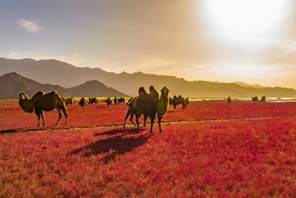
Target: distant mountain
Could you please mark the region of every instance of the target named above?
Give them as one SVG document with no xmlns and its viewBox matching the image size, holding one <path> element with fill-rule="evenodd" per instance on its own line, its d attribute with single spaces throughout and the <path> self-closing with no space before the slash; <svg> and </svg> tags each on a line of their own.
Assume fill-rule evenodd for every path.
<svg viewBox="0 0 296 198">
<path fill-rule="evenodd" d="M 243 87 L 251 87 L 260 89 L 261 88 L 266 88 L 266 87 L 261 85 L 255 84 L 253 85 L 242 82 L 233 82 Z"/>
<path fill-rule="evenodd" d="M 40 90 L 47 92 L 52 90 L 56 90 L 63 96 L 71 95 L 70 94 L 66 89 L 58 85 L 42 84 L 28 78 L 23 77 L 18 74 L 14 72 L 10 73 L 0 76 L 0 85 L 1 83 L 0 90 L 0 98 L 3 99 L 13 99 L 18 98 L 18 94 L 22 92 L 24 92 L 30 96 L 34 95 L 34 94 Z"/>
<path fill-rule="evenodd" d="M 112 88 L 108 87 L 102 83 L 97 81 L 90 81 L 78 86 L 71 88 L 66 89 L 58 85 L 42 84 L 33 80 L 24 77 L 14 72 L 3 75 L 0 78 L 0 99 L 14 99 L 18 98 L 18 93 L 24 92 L 30 96 L 30 97 L 40 90 L 42 90 L 46 92 L 54 90 L 59 91 L 60 95 L 65 97 L 70 96 L 81 97 L 83 96 L 92 97 L 103 96 L 101 97 L 113 96 L 124 97 L 129 95 L 119 92 Z"/>
<path fill-rule="evenodd" d="M 180 95 L 188 97 L 197 97 L 201 98 L 210 97 L 222 97 L 243 98 L 255 96 L 278 97 L 296 97 L 296 90 L 292 89 L 276 87 L 268 87 L 254 86 L 239 82 L 235 83 L 226 83 L 202 81 L 187 81 L 182 78 L 177 78 L 173 76 L 169 76 L 149 74 L 138 72 L 130 74 L 130 73 L 123 72 L 119 74 L 105 71 L 99 68 L 84 68 L 76 67 L 67 63 L 55 60 L 42 60 L 38 61 L 31 59 L 14 60 L 12 59 L 0 58 L 0 75 L 7 73 L 14 72 L 38 82 L 52 84 L 58 84 L 63 87 L 66 88 L 77 86 L 89 81 L 96 80 L 125 94 L 133 96 L 137 96 L 138 89 L 141 85 L 147 89 L 152 84 L 158 91 L 165 85 L 170 91 L 170 95 Z M 93 93 L 94 89 L 90 92 Z"/>
<path fill-rule="evenodd" d="M 125 97 L 129 96 L 116 90 L 112 88 L 108 87 L 102 83 L 97 81 L 98 80 L 90 80 L 92 81 L 88 81 L 81 85 L 66 89 L 74 96 L 79 97 L 87 96 L 90 97 L 98 97 L 96 96 L 105 97 L 112 96 L 121 97 Z"/>
</svg>

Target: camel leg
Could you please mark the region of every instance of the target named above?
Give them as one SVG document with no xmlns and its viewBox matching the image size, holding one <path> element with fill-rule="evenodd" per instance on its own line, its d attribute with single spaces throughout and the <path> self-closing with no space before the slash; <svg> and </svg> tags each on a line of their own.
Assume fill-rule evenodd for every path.
<svg viewBox="0 0 296 198">
<path fill-rule="evenodd" d="M 38 121 L 37 126 L 38 128 L 40 125 L 40 120 L 41 114 L 38 114 L 36 113 Z"/>
<path fill-rule="evenodd" d="M 68 121 L 68 115 L 66 109 L 67 108 L 63 108 L 62 110 L 64 114 L 65 118 L 65 125 L 67 125 Z"/>
<path fill-rule="evenodd" d="M 144 115 L 144 121 L 143 126 L 147 127 L 146 126 L 146 123 L 148 116 Z"/>
<path fill-rule="evenodd" d="M 41 113 L 41 117 L 43 122 L 43 126 L 45 126 L 45 118 L 43 110 Z"/>
<path fill-rule="evenodd" d="M 58 119 L 55 125 L 57 125 L 59 122 L 62 116 L 61 109 L 57 109 L 58 113 Z"/>
<path fill-rule="evenodd" d="M 129 114 L 129 112 L 126 113 L 128 114 L 126 114 L 124 122 L 123 127 L 125 127 L 127 118 L 128 118 Z"/>
<path fill-rule="evenodd" d="M 136 115 L 136 121 L 138 130 L 140 130 L 139 127 L 139 114 L 138 113 L 134 115 Z"/>
<path fill-rule="evenodd" d="M 37 116 L 38 121 L 37 125 L 39 128 L 40 124 L 40 116 L 42 118 L 43 122 L 43 127 L 45 124 L 43 112 L 42 110 L 39 110 L 35 108 L 35 113 Z"/>
<path fill-rule="evenodd" d="M 159 132 L 162 133 L 161 123 L 162 117 L 158 116 L 158 122 L 159 128 Z"/>
<path fill-rule="evenodd" d="M 131 114 L 130 116 L 130 120 L 133 125 L 136 126 L 134 122 L 133 123 L 133 118 L 134 114 Z"/>
<path fill-rule="evenodd" d="M 154 123 L 155 117 L 155 115 L 151 116 L 150 115 L 151 124 L 150 129 L 150 133 L 154 132 L 152 131 Z"/>
</svg>

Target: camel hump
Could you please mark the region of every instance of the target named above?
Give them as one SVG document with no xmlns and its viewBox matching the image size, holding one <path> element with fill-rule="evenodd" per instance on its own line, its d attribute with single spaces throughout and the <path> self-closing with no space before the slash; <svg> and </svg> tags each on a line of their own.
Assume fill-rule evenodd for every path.
<svg viewBox="0 0 296 198">
<path fill-rule="evenodd" d="M 32 96 L 32 101 L 34 101 L 44 96 L 45 94 L 45 92 L 44 92 L 41 90 L 34 94 L 33 98 Z"/>
<path fill-rule="evenodd" d="M 144 87 L 140 87 L 138 91 L 138 94 L 140 95 L 144 94 L 148 94 L 147 93 Z"/>
<path fill-rule="evenodd" d="M 154 99 L 156 102 L 159 98 L 159 94 L 154 87 L 155 86 L 150 86 L 149 89 L 150 92 L 149 97 L 150 98 Z"/>
<path fill-rule="evenodd" d="M 56 95 L 59 96 L 59 93 L 58 92 L 54 90 L 54 91 L 49 92 L 48 94 Z"/>
</svg>

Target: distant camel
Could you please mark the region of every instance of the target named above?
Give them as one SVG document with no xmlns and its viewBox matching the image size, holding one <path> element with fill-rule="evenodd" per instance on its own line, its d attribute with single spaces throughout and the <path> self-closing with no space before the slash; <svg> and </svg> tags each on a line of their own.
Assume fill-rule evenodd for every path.
<svg viewBox="0 0 296 198">
<path fill-rule="evenodd" d="M 67 121 L 68 115 L 66 110 L 66 106 L 65 102 L 56 90 L 48 93 L 42 92 L 44 91 L 38 91 L 31 99 L 28 95 L 24 93 L 20 93 L 19 96 L 19 104 L 22 109 L 26 112 L 31 113 L 35 108 L 35 115 L 36 113 L 38 119 L 38 123 L 37 126 L 40 126 L 40 118 L 41 116 L 43 123 L 43 127 L 45 124 L 45 118 L 43 110 L 44 111 L 50 111 L 56 108 L 58 112 L 58 119 L 55 125 L 57 125 L 61 119 L 62 115 L 61 111 L 64 111 L 63 112 L 65 116 L 65 125 L 67 125 Z"/>
<path fill-rule="evenodd" d="M 266 101 L 266 96 L 262 96 L 260 100 L 260 103 L 265 103 Z"/>
<path fill-rule="evenodd" d="M 89 97 L 89 101 L 88 104 L 97 104 L 99 102 L 97 98 L 95 97 Z"/>
<path fill-rule="evenodd" d="M 259 102 L 258 96 L 254 96 L 256 97 L 252 97 L 252 101 L 255 102 Z"/>
<path fill-rule="evenodd" d="M 185 98 L 182 106 L 184 107 L 182 108 L 186 110 L 187 106 L 190 106 L 190 102 L 187 96 L 186 99 Z"/>
<path fill-rule="evenodd" d="M 105 98 L 105 101 L 108 107 L 112 104 L 112 101 L 109 96 L 106 100 Z"/>
<path fill-rule="evenodd" d="M 79 102 L 78 105 L 80 105 L 83 109 L 84 107 L 87 103 L 86 99 L 83 97 L 82 97 Z"/>
<path fill-rule="evenodd" d="M 182 109 L 186 109 L 186 108 L 189 103 L 188 104 L 185 104 L 185 100 L 184 99 L 180 94 L 177 98 L 174 94 L 173 99 L 171 98 L 169 98 L 169 104 L 172 105 L 173 105 L 174 109 L 174 111 L 178 110 L 176 109 L 177 105 L 181 105 L 180 104 L 182 105 Z M 189 102 L 189 100 L 187 101 Z"/>
<path fill-rule="evenodd" d="M 227 99 L 227 103 L 230 104 L 231 103 L 231 99 L 230 95 Z"/>
<path fill-rule="evenodd" d="M 69 104 L 70 106 L 74 104 L 75 102 L 75 101 L 74 97 L 68 97 L 70 98 L 65 98 L 65 103 L 68 107 Z"/>
<path fill-rule="evenodd" d="M 161 134 L 162 130 L 161 125 L 161 121 L 165 114 L 168 108 L 168 101 L 169 103 L 168 94 L 169 90 L 165 87 L 161 90 L 162 93 L 160 99 L 158 93 L 152 85 L 149 89 L 150 91 L 149 95 L 144 88 L 140 87 L 138 92 L 139 96 L 135 99 L 134 106 L 139 112 L 140 113 L 144 115 L 144 127 L 146 123 L 146 119 L 149 117 L 151 121 L 150 132 L 151 134 L 152 132 L 153 126 L 156 115 L 157 113 L 159 127 L 159 131 Z M 137 124 L 138 130 L 139 128 L 139 116 L 140 115 L 136 114 Z"/>
<path fill-rule="evenodd" d="M 121 98 L 118 98 L 118 104 L 126 102 L 125 101 L 125 100 L 122 96 Z"/>
<path fill-rule="evenodd" d="M 114 99 L 114 104 L 117 105 L 118 104 L 118 100 L 116 96 Z"/>
</svg>

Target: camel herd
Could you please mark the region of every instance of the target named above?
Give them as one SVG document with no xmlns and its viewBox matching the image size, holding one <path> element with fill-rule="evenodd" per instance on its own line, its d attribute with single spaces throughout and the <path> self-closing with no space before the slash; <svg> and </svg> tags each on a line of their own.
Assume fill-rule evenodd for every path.
<svg viewBox="0 0 296 198">
<path fill-rule="evenodd" d="M 169 99 L 168 95 L 169 91 L 167 87 L 163 87 L 161 91 L 161 96 L 153 86 L 149 86 L 149 93 L 147 93 L 143 86 L 139 88 L 139 95 L 128 102 L 128 110 L 124 122 L 124 127 L 127 119 L 130 115 L 131 122 L 135 125 L 132 120 L 135 115 L 136 119 L 137 127 L 139 130 L 139 119 L 142 114 L 144 117 L 144 126 L 146 125 L 146 121 L 149 116 L 151 122 L 150 133 L 152 133 L 153 126 L 156 115 L 158 119 L 159 132 L 162 132 L 161 121 L 167 111 L 169 103 Z M 62 98 L 57 91 L 53 91 L 46 93 L 42 91 L 39 91 L 31 98 L 23 92 L 19 94 L 19 105 L 25 112 L 30 113 L 34 111 L 37 116 L 38 122 L 37 126 L 40 126 L 40 117 L 43 122 L 43 127 L 45 124 L 45 120 L 44 111 L 50 111 L 57 108 L 58 114 L 58 119 L 56 125 L 58 124 L 62 116 L 62 111 L 65 117 L 65 125 L 67 125 L 67 121 L 68 117 L 66 106 L 74 104 L 75 101 L 73 97 L 67 98 Z M 87 101 L 82 97 L 78 104 L 82 106 L 86 105 Z M 114 101 L 115 104 L 119 104 L 120 102 L 124 102 L 124 98 L 115 98 Z M 91 100 L 95 104 L 98 102 L 96 98 L 89 98 L 89 104 Z M 109 105 L 113 102 L 111 101 L 110 97 L 104 101 Z"/>
<path fill-rule="evenodd" d="M 258 96 L 255 96 L 251 98 L 253 102 L 265 103 L 266 101 L 266 97 L 264 96 L 262 96 L 260 100 L 259 100 Z"/>
<path fill-rule="evenodd" d="M 156 89 L 152 85 L 149 88 L 149 94 L 144 87 L 140 87 L 138 91 L 138 96 L 130 99 L 127 103 L 128 107 L 126 115 L 124 121 L 123 127 L 125 127 L 127 119 L 130 118 L 130 122 L 139 129 L 139 119 L 142 114 L 144 117 L 144 121 L 143 125 L 146 126 L 146 122 L 148 117 L 150 118 L 150 134 L 153 130 L 154 121 L 156 117 L 158 118 L 159 132 L 162 132 L 161 122 L 167 111 L 169 104 L 173 106 L 176 112 L 176 105 L 182 105 L 182 110 L 185 110 L 190 103 L 188 98 L 185 98 L 180 95 L 178 97 L 173 95 L 173 98 L 168 97 L 169 92 L 169 88 L 163 87 L 160 91 L 160 96 Z M 19 94 L 19 105 L 25 112 L 30 113 L 34 111 L 37 116 L 38 122 L 37 126 L 40 126 L 40 117 L 43 121 L 42 125 L 45 126 L 45 120 L 44 111 L 50 111 L 57 108 L 58 116 L 57 125 L 62 117 L 62 112 L 65 117 L 65 125 L 67 125 L 68 116 L 66 107 L 75 103 L 74 97 L 66 98 L 61 97 L 57 91 L 53 91 L 46 93 L 42 91 L 39 91 L 31 98 L 23 92 Z M 83 96 L 78 103 L 82 107 L 87 104 L 96 104 L 99 102 L 97 98 L 93 97 L 89 97 L 88 102 Z M 266 102 L 266 97 L 262 96 L 260 100 L 257 96 L 250 98 L 254 102 L 259 102 L 261 103 Z M 116 96 L 113 100 L 114 104 L 118 104 L 122 102 L 125 102 L 124 98 L 116 98 Z M 112 99 L 109 97 L 103 100 L 108 106 L 112 104 Z M 226 98 L 229 105 L 231 102 L 231 98 L 230 97 Z M 136 117 L 136 125 L 133 121 L 133 117 Z"/>
</svg>

